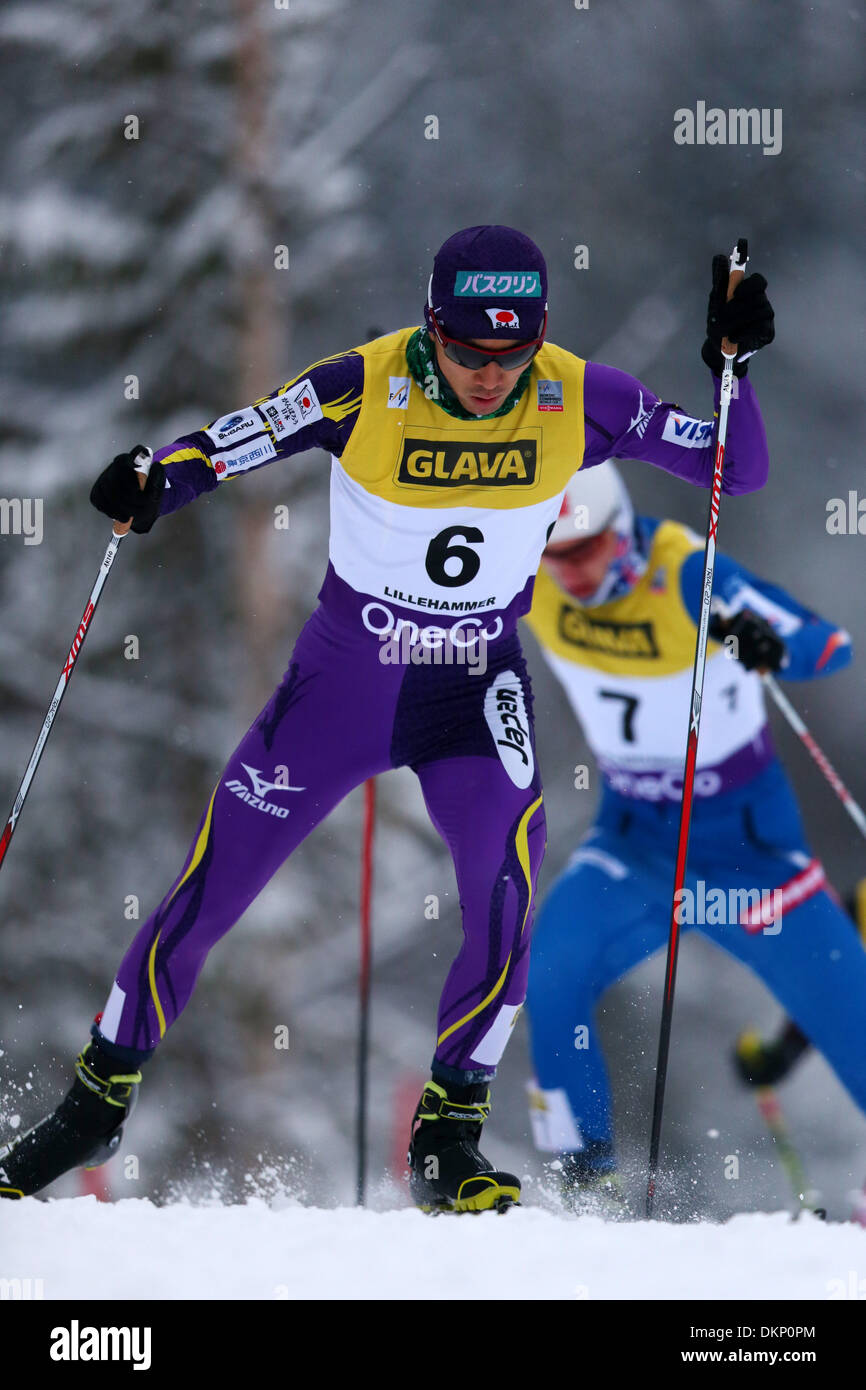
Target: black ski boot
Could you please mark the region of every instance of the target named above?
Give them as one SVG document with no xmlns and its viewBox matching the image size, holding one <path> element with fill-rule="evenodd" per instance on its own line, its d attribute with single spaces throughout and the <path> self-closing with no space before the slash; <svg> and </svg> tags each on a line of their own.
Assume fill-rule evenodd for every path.
<svg viewBox="0 0 866 1390">
<path fill-rule="evenodd" d="M 602 1141 L 592 1141 L 582 1151 L 561 1153 L 556 1171 L 561 1197 L 566 1209 L 577 1214 L 593 1214 L 609 1219 L 623 1219 L 628 1213 L 620 1177 L 616 1170 L 612 1144 Z"/>
<path fill-rule="evenodd" d="M 34 1194 L 71 1169 L 78 1167 L 97 1167 L 108 1161 L 118 1150 L 125 1122 L 135 1106 L 141 1071 L 122 1071 L 122 1065 L 102 1051 L 95 1042 L 90 1042 L 75 1061 L 75 1082 L 57 1110 L 0 1149 L 0 1198 L 18 1198 Z"/>
<path fill-rule="evenodd" d="M 515 1175 L 495 1170 L 478 1149 L 481 1127 L 490 1110 L 488 1085 L 484 1084 L 462 1087 L 450 1086 L 448 1090 L 431 1080 L 425 1087 L 414 1117 L 408 1156 L 410 1191 L 414 1202 L 425 1212 L 478 1212 L 489 1209 L 503 1211 L 520 1200 L 520 1181 Z"/>
<path fill-rule="evenodd" d="M 776 1038 L 765 1040 L 755 1031 L 747 1031 L 739 1037 L 733 1055 L 734 1064 L 741 1080 L 752 1086 L 772 1086 L 786 1077 L 800 1058 L 811 1046 L 810 1042 L 794 1022 L 788 1019 Z"/>
</svg>

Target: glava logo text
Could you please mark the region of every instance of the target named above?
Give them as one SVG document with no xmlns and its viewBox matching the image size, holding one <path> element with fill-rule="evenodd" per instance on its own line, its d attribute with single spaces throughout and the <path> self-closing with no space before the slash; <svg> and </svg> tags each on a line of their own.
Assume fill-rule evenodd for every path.
<svg viewBox="0 0 866 1390">
<path fill-rule="evenodd" d="M 434 442 L 418 439 L 406 439 L 398 465 L 395 480 L 401 484 L 453 487 L 464 485 L 501 486 L 531 486 L 536 482 L 537 466 L 537 445 L 534 439 L 517 440 L 499 449 L 455 441 Z"/>
</svg>

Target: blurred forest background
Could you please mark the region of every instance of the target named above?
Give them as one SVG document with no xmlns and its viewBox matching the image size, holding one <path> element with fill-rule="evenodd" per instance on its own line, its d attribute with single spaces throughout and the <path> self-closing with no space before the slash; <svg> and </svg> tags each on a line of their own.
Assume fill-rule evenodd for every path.
<svg viewBox="0 0 866 1390">
<path fill-rule="evenodd" d="M 865 798 L 863 536 L 827 534 L 827 502 L 863 485 L 864 157 L 863 10 L 835 0 L 706 0 L 703 5 L 559 0 L 350 4 L 345 0 L 143 0 L 131 7 L 98 0 L 7 2 L 0 13 L 4 66 L 0 195 L 0 497 L 44 499 L 44 542 L 0 535 L 0 797 L 10 805 L 108 539 L 108 524 L 88 504 L 89 485 L 110 457 L 142 440 L 156 447 L 274 388 L 318 358 L 419 319 L 433 252 L 453 230 L 483 221 L 516 224 L 541 243 L 550 271 L 550 339 L 584 356 L 623 368 L 699 416 L 710 412 L 710 382 L 700 357 L 712 255 L 745 234 L 777 313 L 777 341 L 751 365 L 771 441 L 772 477 L 763 493 L 722 503 L 721 547 L 853 632 L 856 664 L 831 682 L 791 689 L 795 701 L 859 798 Z M 329 460 L 313 452 L 216 493 L 123 545 L 0 879 L 0 1135 L 57 1102 L 129 940 L 174 878 L 221 766 L 284 671 L 295 638 L 314 605 L 327 560 Z M 306 842 L 208 961 L 191 1004 L 148 1068 L 126 1148 L 140 1158 L 137 1180 L 113 1165 L 114 1197 L 219 1192 L 232 1199 L 285 1182 L 321 1202 L 353 1199 L 361 789 Z M 452 864 L 427 819 L 413 774 L 380 777 L 375 866 L 370 1168 L 375 1200 L 392 1196 L 383 1175 L 404 1147 L 411 1108 L 433 1051 L 436 998 L 460 936 Z M 683 1217 L 783 1205 L 791 1199 L 751 1096 L 734 1081 L 728 1051 L 741 1026 L 774 1027 L 780 1010 L 741 968 L 691 933 L 683 943 L 663 1144 L 668 1212 Z M 663 964 L 657 957 L 608 994 L 603 1010 L 621 1142 L 636 1194 L 647 1153 Z M 789 1121 L 832 1214 L 866 1173 L 866 1122 L 823 1061 L 812 1055 L 781 1091 Z M 561 868 L 591 818 L 597 789 L 575 791 L 573 769 L 589 755 L 528 634 L 550 834 L 541 891 Z M 778 730 L 817 851 L 842 893 L 866 870 L 866 853 L 844 813 L 787 732 Z M 697 103 L 783 110 L 783 150 L 675 145 L 674 110 Z M 539 1176 L 526 1113 L 527 1036 L 521 1022 L 501 1066 L 487 1148 L 501 1165 Z M 639 509 L 705 527 L 706 496 L 636 462 L 623 467 Z M 740 1181 L 723 1179 L 728 1154 L 740 1154 Z M 274 528 L 276 505 L 289 505 L 289 530 Z M 424 918 L 426 896 L 441 900 L 439 920 Z M 278 1026 L 289 1027 L 289 1050 L 273 1046 Z M 588 247 L 589 268 L 575 268 L 575 247 Z"/>
</svg>

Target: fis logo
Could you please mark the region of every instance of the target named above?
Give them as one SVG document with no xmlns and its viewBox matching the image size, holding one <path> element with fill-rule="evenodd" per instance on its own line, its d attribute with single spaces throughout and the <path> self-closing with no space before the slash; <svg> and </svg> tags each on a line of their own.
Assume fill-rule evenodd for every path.
<svg viewBox="0 0 866 1390">
<path fill-rule="evenodd" d="M 662 439 L 667 442 L 676 443 L 685 448 L 704 448 L 713 444 L 714 425 L 712 421 L 704 421 L 670 410 L 662 434 Z"/>
<path fill-rule="evenodd" d="M 537 384 L 537 407 L 540 412 L 563 412 L 563 388 L 561 380 L 557 381 L 544 379 L 540 379 Z"/>
<path fill-rule="evenodd" d="M 537 480 L 538 460 L 537 440 L 530 438 L 512 440 L 499 446 L 468 441 L 433 441 L 417 438 L 405 438 L 394 479 L 397 484 L 439 487 L 457 487 L 464 485 L 502 487 L 511 486 L 532 487 Z"/>
<path fill-rule="evenodd" d="M 484 311 L 488 317 L 494 329 L 505 328 L 519 328 L 520 324 L 518 314 L 512 310 L 501 308 L 486 308 Z"/>
<path fill-rule="evenodd" d="M 263 778 L 260 771 L 246 764 L 242 765 L 253 787 L 253 794 L 240 779 L 232 779 L 225 784 L 227 789 L 235 794 L 241 800 L 253 808 L 281 819 L 288 818 L 289 808 L 267 801 L 268 794 L 278 792 L 303 792 L 306 787 L 294 787 L 280 781 L 270 782 Z"/>
<path fill-rule="evenodd" d="M 389 376 L 389 391 L 387 409 L 408 409 L 411 382 L 408 377 Z"/>
</svg>

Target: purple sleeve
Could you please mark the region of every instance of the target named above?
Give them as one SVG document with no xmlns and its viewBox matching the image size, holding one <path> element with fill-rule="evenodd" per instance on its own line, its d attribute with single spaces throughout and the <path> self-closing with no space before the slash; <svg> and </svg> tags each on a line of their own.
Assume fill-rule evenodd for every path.
<svg viewBox="0 0 866 1390">
<path fill-rule="evenodd" d="M 677 404 L 662 402 L 637 379 L 617 369 L 589 362 L 586 367 L 584 394 L 586 434 L 584 466 L 591 466 L 607 458 L 641 459 L 698 486 L 710 487 L 714 460 L 714 420 L 703 420 L 687 415 Z M 722 491 L 733 496 L 763 488 L 768 476 L 769 464 L 764 425 L 753 387 L 746 377 L 734 380 L 734 394 L 728 418 Z M 714 416 L 718 412 L 721 380 L 714 375 Z"/>
<path fill-rule="evenodd" d="M 162 495 L 160 515 L 168 514 L 232 478 L 315 447 L 341 456 L 359 413 L 364 381 L 363 357 L 353 350 L 319 362 L 252 405 L 222 416 L 204 427 L 156 451 L 153 460 L 165 469 L 166 485 Z"/>
</svg>

